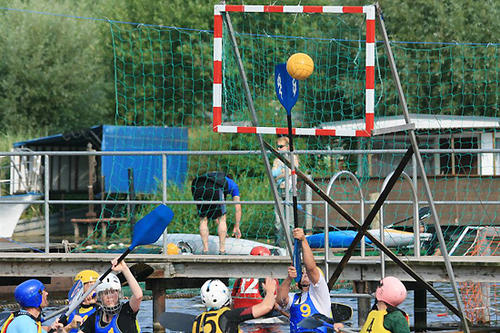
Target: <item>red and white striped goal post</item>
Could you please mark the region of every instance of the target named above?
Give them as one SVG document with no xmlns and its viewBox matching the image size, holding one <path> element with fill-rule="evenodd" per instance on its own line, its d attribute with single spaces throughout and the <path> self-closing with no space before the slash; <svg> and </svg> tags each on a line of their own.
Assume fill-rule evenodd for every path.
<svg viewBox="0 0 500 333">
<path fill-rule="evenodd" d="M 214 43 L 213 66 L 213 131 L 219 133 L 239 133 L 280 134 L 284 135 L 288 133 L 288 129 L 284 127 L 227 126 L 222 124 L 222 61 L 223 27 L 222 12 L 285 13 L 294 13 L 357 14 L 365 14 L 366 20 L 366 54 L 365 61 L 366 65 L 365 74 L 365 129 L 345 129 L 297 128 L 292 129 L 293 135 L 328 136 L 343 136 L 370 137 L 374 126 L 374 115 L 375 95 L 374 91 L 375 73 L 375 5 L 359 6 L 283 6 L 261 5 L 214 5 Z"/>
</svg>

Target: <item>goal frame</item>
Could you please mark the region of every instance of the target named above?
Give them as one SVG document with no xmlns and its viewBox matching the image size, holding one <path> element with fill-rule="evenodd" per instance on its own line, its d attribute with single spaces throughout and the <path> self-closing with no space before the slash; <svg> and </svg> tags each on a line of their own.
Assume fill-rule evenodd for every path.
<svg viewBox="0 0 500 333">
<path fill-rule="evenodd" d="M 222 74 L 223 28 L 223 13 L 230 12 L 274 13 L 295 14 L 300 13 L 309 14 L 313 13 L 322 14 L 365 14 L 366 28 L 366 37 L 365 44 L 366 48 L 365 63 L 365 129 L 325 128 L 292 128 L 293 135 L 325 136 L 368 137 L 373 135 L 374 124 L 375 88 L 375 5 L 357 6 L 292 6 L 252 5 L 214 5 L 214 36 L 213 59 L 213 131 L 217 133 L 242 133 L 288 135 L 287 127 L 268 127 L 223 125 L 222 120 L 222 97 L 223 79 Z"/>
</svg>

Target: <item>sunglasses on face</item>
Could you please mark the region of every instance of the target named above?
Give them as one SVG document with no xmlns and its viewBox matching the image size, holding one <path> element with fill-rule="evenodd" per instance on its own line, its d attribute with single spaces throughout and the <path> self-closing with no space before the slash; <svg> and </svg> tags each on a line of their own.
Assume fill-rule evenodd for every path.
<svg viewBox="0 0 500 333">
<path fill-rule="evenodd" d="M 287 147 L 287 145 L 277 145 L 277 146 L 279 149 Z"/>
</svg>

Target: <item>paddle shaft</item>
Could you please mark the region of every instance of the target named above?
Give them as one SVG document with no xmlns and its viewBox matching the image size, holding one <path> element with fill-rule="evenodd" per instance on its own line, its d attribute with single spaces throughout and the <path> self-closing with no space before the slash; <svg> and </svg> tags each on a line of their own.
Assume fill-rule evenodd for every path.
<svg viewBox="0 0 500 333">
<path fill-rule="evenodd" d="M 402 261 L 388 248 L 370 233 L 366 233 L 366 237 L 398 265 L 415 280 L 420 283 L 433 295 L 455 314 L 461 317 L 461 314 L 456 307 L 445 298 L 432 286 L 420 277 L 412 268 Z M 307 185 L 333 208 L 350 223 L 359 230 L 362 226 L 353 217 L 332 199 L 315 183 L 299 170 L 296 170 L 296 175 L 302 179 Z M 274 155 L 282 161 L 285 165 L 290 166 L 290 162 L 277 151 L 271 145 L 266 142 L 264 142 L 267 149 Z"/>
<path fill-rule="evenodd" d="M 287 117 L 288 133 L 290 153 L 291 167 L 291 175 L 292 197 L 293 210 L 294 228 L 298 228 L 298 205 L 297 198 L 296 175 L 296 170 L 294 154 L 293 135 L 291 113 L 292 112 L 287 110 Z M 293 260 L 295 268 L 297 272 L 297 276 L 295 279 L 296 282 L 300 282 L 302 277 L 301 258 L 301 241 L 294 239 L 294 249 Z M 286 229 L 285 232 L 289 232 Z"/>
</svg>

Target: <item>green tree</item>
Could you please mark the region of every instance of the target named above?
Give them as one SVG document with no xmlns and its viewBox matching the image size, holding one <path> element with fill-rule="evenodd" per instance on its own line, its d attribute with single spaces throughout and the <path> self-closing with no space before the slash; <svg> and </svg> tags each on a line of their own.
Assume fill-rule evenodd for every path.
<svg viewBox="0 0 500 333">
<path fill-rule="evenodd" d="M 102 65 L 102 55 L 98 50 L 99 41 L 96 37 L 96 26 L 94 22 L 17 11 L 5 10 L 0 13 L 0 27 L 3 32 L 0 37 L 0 47 L 2 51 L 2 60 L 0 64 L 0 129 L 16 131 L 32 128 L 45 128 L 51 131 L 62 131 L 96 124 L 110 119 L 112 103 L 109 94 L 111 86 L 105 82 L 105 72 L 110 69 Z M 11 8 L 60 13 L 73 13 L 84 7 L 75 6 L 73 1 L 24 1 L 16 0 L 9 3 Z"/>
</svg>

